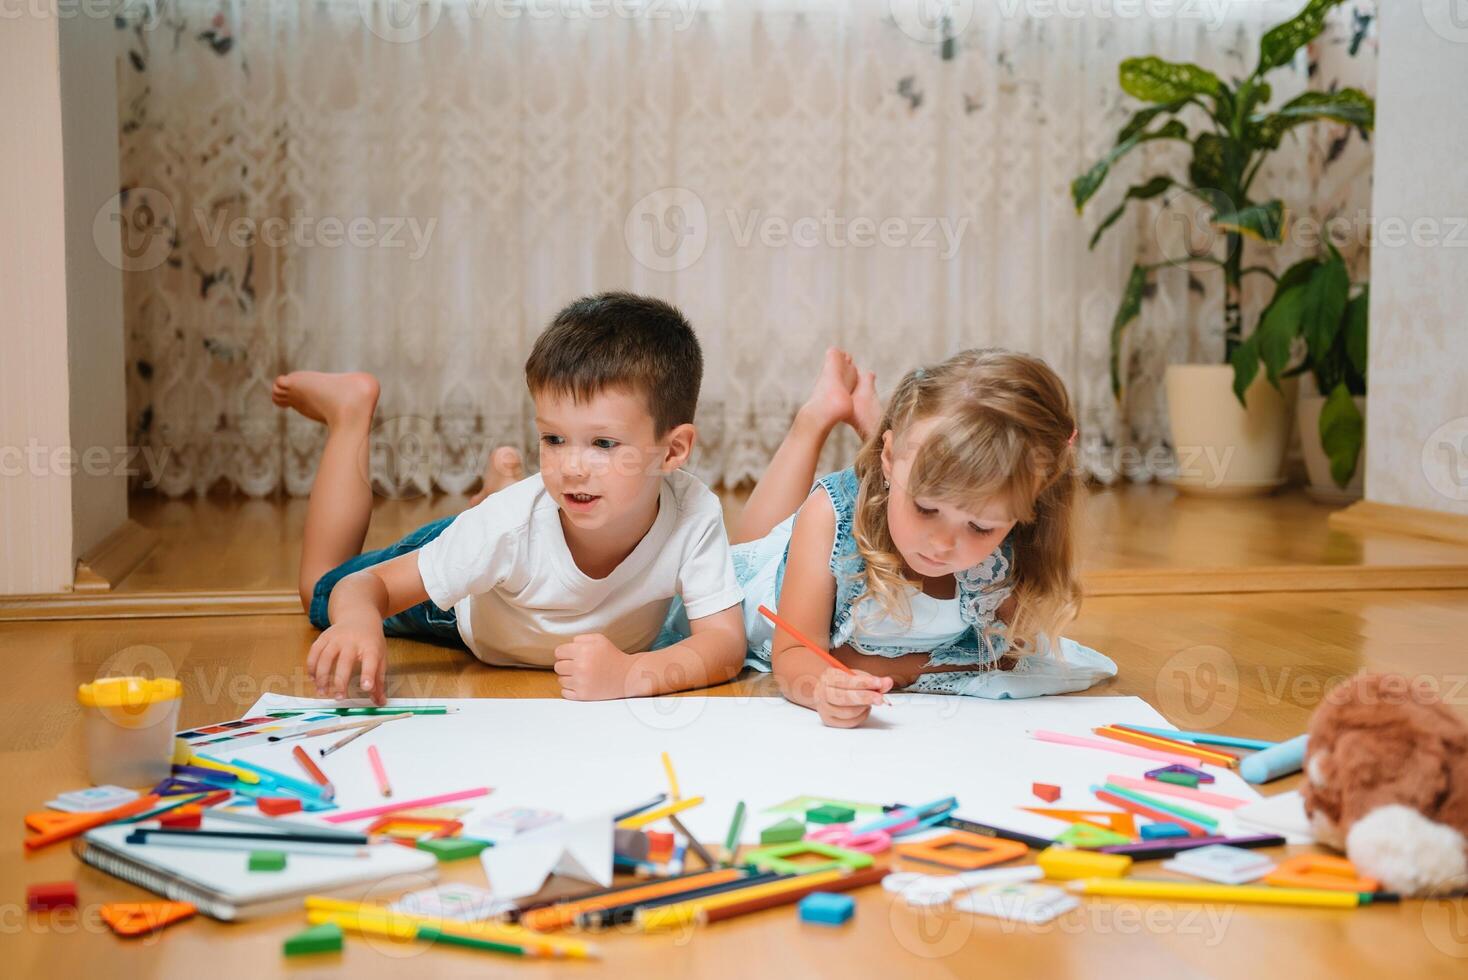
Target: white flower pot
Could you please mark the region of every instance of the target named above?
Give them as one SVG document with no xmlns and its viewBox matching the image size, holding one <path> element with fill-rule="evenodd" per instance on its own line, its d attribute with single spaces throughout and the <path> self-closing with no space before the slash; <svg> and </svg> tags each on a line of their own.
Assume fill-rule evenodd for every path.
<svg viewBox="0 0 1468 980">
<path fill-rule="evenodd" d="M 1169 365 L 1165 377 L 1172 436 L 1179 469 L 1172 481 L 1183 492 L 1222 496 L 1242 496 L 1269 493 L 1283 484 L 1282 465 L 1294 412 L 1297 379 L 1284 379 L 1281 392 L 1270 384 L 1262 368 L 1245 395 L 1246 408 L 1240 405 L 1233 392 L 1234 369 L 1228 364 Z"/>
<path fill-rule="evenodd" d="M 1316 388 L 1313 382 L 1298 396 L 1297 419 L 1303 455 L 1309 479 L 1306 491 L 1313 499 L 1325 503 L 1348 503 L 1363 498 L 1366 446 L 1364 440 L 1354 475 L 1345 488 L 1339 487 L 1332 478 L 1329 459 L 1322 445 L 1319 430 L 1319 420 L 1326 398 L 1316 393 Z M 1352 396 L 1358 410 L 1365 419 L 1367 401 L 1365 396 Z"/>
</svg>

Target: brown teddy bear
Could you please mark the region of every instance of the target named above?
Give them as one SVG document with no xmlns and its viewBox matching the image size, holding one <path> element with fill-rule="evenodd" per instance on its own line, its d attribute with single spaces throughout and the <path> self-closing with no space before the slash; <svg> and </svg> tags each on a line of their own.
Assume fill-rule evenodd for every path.
<svg viewBox="0 0 1468 980">
<path fill-rule="evenodd" d="M 1332 690 L 1310 722 L 1305 758 L 1304 808 L 1318 842 L 1344 851 L 1360 873 L 1377 878 L 1386 889 L 1405 895 L 1440 895 L 1468 889 L 1468 723 L 1443 704 L 1435 693 L 1396 675 L 1363 674 Z"/>
</svg>

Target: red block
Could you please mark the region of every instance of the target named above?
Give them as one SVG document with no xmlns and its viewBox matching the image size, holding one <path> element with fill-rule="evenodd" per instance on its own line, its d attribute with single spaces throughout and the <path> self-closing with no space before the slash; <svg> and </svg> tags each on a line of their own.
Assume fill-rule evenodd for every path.
<svg viewBox="0 0 1468 980">
<path fill-rule="evenodd" d="M 302 807 L 301 800 L 294 798 L 272 797 L 258 797 L 257 802 L 258 809 L 267 815 L 276 816 L 300 811 Z"/>
<path fill-rule="evenodd" d="M 1036 796 L 1048 802 L 1055 802 L 1060 797 L 1061 791 L 1060 787 L 1050 784 L 1038 783 L 1033 783 L 1032 791 Z"/>
<path fill-rule="evenodd" d="M 202 809 L 199 805 L 189 804 L 178 808 L 162 815 L 157 819 L 161 827 L 177 829 L 199 829 L 201 825 Z"/>
<path fill-rule="evenodd" d="M 647 835 L 649 843 L 649 859 L 655 862 L 666 860 L 673 854 L 675 840 L 673 834 L 653 831 L 648 831 Z"/>
<path fill-rule="evenodd" d="M 27 889 L 27 906 L 30 911 L 39 911 L 59 908 L 76 907 L 78 903 L 75 883 L 68 881 L 30 885 Z"/>
</svg>

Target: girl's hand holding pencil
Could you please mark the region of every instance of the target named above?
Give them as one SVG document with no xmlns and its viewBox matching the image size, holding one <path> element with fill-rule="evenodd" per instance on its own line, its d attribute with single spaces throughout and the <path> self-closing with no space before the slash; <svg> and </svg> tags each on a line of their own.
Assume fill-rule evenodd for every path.
<svg viewBox="0 0 1468 980">
<path fill-rule="evenodd" d="M 894 681 L 889 677 L 878 677 L 862 671 L 851 671 L 830 667 L 819 676 L 814 693 L 814 707 L 823 724 L 829 727 L 844 728 L 858 727 L 865 722 L 873 706 L 885 703 L 884 694 L 891 690 Z"/>
</svg>

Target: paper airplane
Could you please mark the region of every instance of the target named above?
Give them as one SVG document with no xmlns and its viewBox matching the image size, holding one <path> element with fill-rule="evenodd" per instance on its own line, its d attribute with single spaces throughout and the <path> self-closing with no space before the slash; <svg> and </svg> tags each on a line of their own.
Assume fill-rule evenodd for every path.
<svg viewBox="0 0 1468 980">
<path fill-rule="evenodd" d="M 507 839 L 481 852 L 481 860 L 492 892 L 497 899 L 516 899 L 537 893 L 551 874 L 561 875 L 607 887 L 611 886 L 613 857 L 613 814 L 605 813 L 577 820 L 562 820 Z"/>
</svg>

